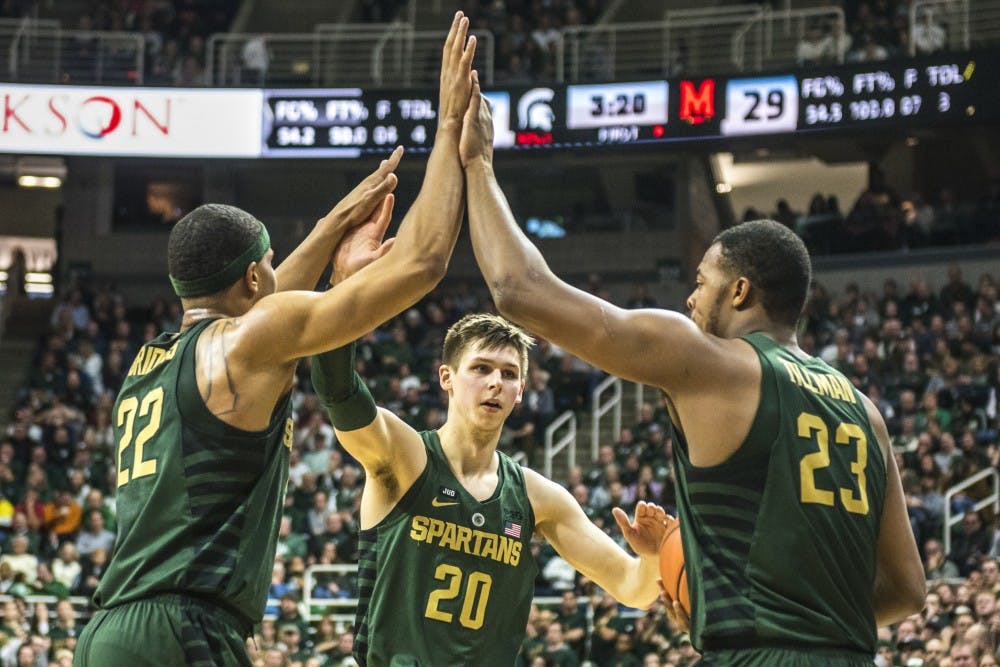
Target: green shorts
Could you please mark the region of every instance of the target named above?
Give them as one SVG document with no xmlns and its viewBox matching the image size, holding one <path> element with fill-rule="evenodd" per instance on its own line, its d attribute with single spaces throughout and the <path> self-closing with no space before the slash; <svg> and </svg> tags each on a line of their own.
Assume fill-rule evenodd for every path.
<svg viewBox="0 0 1000 667">
<path fill-rule="evenodd" d="M 81 633 L 73 662 L 74 667 L 106 667 L 126 664 L 130 667 L 181 667 L 252 666 L 245 645 L 246 634 L 240 635 L 243 627 L 249 628 L 227 612 L 202 601 L 175 595 L 159 595 L 152 598 L 138 600 L 96 612 Z"/>
<path fill-rule="evenodd" d="M 725 649 L 705 652 L 698 667 L 872 667 L 874 663 L 874 656 L 869 657 L 856 653 L 826 649 L 790 648 L 748 648 L 744 649 Z"/>
</svg>

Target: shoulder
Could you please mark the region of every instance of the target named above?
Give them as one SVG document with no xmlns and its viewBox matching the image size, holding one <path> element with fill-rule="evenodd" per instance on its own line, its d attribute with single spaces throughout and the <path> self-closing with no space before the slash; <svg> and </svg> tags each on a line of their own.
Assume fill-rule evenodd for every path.
<svg viewBox="0 0 1000 667">
<path fill-rule="evenodd" d="M 575 501 L 568 491 L 552 480 L 529 468 L 522 468 L 524 476 L 526 491 L 537 521 L 541 522 L 551 518 L 560 516 L 568 508 L 572 507 Z"/>
</svg>

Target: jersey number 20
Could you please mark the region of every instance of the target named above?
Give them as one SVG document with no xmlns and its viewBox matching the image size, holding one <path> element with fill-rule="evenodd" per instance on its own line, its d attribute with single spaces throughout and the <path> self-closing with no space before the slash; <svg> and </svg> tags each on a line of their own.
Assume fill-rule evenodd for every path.
<svg viewBox="0 0 1000 667">
<path fill-rule="evenodd" d="M 830 506 L 835 505 L 835 495 L 833 491 L 821 489 L 816 486 L 815 471 L 830 466 L 831 461 L 829 447 L 829 430 L 825 422 L 817 415 L 804 412 L 799 415 L 797 422 L 798 436 L 818 445 L 819 450 L 806 455 L 800 460 L 800 500 L 804 503 L 812 503 Z M 833 438 L 837 445 L 850 446 L 854 444 L 857 458 L 851 462 L 851 470 L 857 482 L 857 498 L 854 489 L 840 487 L 839 494 L 842 505 L 850 512 L 863 515 L 868 515 L 869 507 L 866 487 L 867 439 L 863 430 L 855 424 L 841 422 L 837 427 Z"/>
<path fill-rule="evenodd" d="M 122 400 L 119 405 L 116 422 L 117 427 L 124 427 L 124 431 L 118 446 L 118 464 L 117 487 L 121 487 L 132 480 L 156 473 L 157 463 L 155 459 L 147 460 L 143 458 L 145 444 L 154 436 L 160 425 L 164 393 L 162 387 L 156 387 L 142 397 L 141 404 L 138 398 L 131 396 Z M 131 476 L 128 468 L 123 468 L 124 453 L 132 443 L 136 414 L 140 417 L 148 417 L 148 422 L 135 439 Z"/>
<path fill-rule="evenodd" d="M 466 579 L 459 621 L 462 626 L 476 631 L 483 626 L 485 619 L 485 612 L 492 586 L 492 577 L 485 573 L 476 571 L 470 573 Z M 445 587 L 437 589 L 431 592 L 426 606 L 425 617 L 448 623 L 452 622 L 454 614 L 440 609 L 440 604 L 457 598 L 462 587 L 463 573 L 460 568 L 449 564 L 439 564 L 435 571 L 435 579 L 447 582 Z"/>
</svg>

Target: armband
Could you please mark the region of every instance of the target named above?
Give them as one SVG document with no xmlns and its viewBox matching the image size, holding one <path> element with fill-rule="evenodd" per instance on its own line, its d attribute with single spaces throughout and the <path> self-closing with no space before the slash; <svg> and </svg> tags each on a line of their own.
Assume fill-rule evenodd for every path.
<svg viewBox="0 0 1000 667">
<path fill-rule="evenodd" d="M 311 377 L 314 389 L 319 400 L 325 406 L 335 428 L 342 431 L 356 430 L 372 423 L 377 415 L 377 408 L 368 388 L 355 369 L 355 342 L 346 346 L 314 356 L 312 360 Z"/>
</svg>

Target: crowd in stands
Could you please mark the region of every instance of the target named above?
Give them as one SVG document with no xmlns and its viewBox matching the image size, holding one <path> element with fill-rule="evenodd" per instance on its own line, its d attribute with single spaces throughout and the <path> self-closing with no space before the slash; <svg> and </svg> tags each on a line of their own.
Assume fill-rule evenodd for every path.
<svg viewBox="0 0 1000 667">
<path fill-rule="evenodd" d="M 227 32 L 242 0 L 88 0 L 86 9 L 72 19 L 61 14 L 58 7 L 46 0 L 1 0 L 0 18 L 15 18 L 23 16 L 42 18 L 58 17 L 68 34 L 62 47 L 60 83 L 83 85 L 97 83 L 123 85 L 140 83 L 145 85 L 198 86 L 205 84 L 206 41 L 212 33 Z M 134 41 L 115 39 L 104 32 L 141 34 L 141 52 Z"/>
<path fill-rule="evenodd" d="M 556 51 L 561 37 L 561 30 L 595 23 L 607 8 L 608 0 L 552 0 L 548 2 L 529 2 L 525 0 L 480 0 L 469 4 L 468 11 L 473 30 L 479 28 L 489 30 L 496 40 L 495 63 L 496 77 L 509 83 L 526 83 L 555 80 Z"/>
<path fill-rule="evenodd" d="M 838 20 L 821 21 L 817 19 L 809 22 L 796 50 L 796 59 L 800 65 L 879 61 L 912 55 L 928 55 L 945 50 L 948 45 L 949 26 L 944 12 L 928 6 L 920 10 L 911 26 L 911 0 L 846 0 L 841 4 L 844 10 L 844 24 Z"/>
<path fill-rule="evenodd" d="M 998 414 L 1000 407 L 1000 306 L 994 277 L 984 274 L 971 285 L 955 266 L 946 284 L 934 287 L 919 279 L 904 289 L 890 279 L 879 291 L 850 286 L 841 295 L 814 284 L 799 338 L 803 348 L 839 369 L 880 407 L 896 448 L 912 524 L 933 583 L 925 612 L 880 635 L 881 664 L 996 664 L 938 660 L 955 650 L 993 656 L 1000 633 L 999 593 L 1000 517 L 973 511 L 970 496 L 957 495 L 951 509 L 963 518 L 947 558 L 941 546 L 946 488 L 999 461 Z M 17 405 L 0 428 L 0 592 L 11 596 L 0 616 L 0 665 L 66 664 L 86 614 L 78 618 L 68 596 L 91 596 L 115 546 L 115 463 L 110 423 L 113 399 L 139 346 L 163 330 L 178 330 L 181 315 L 177 301 L 162 299 L 131 309 L 111 289 L 73 289 L 58 300 Z M 300 364 L 294 398 L 296 428 L 289 486 L 265 621 L 249 646 L 257 665 L 350 665 L 352 609 L 324 604 L 358 596 L 352 572 L 317 572 L 312 581 L 313 608 L 303 606 L 307 568 L 314 564 L 353 564 L 357 558 L 357 513 L 364 472 L 338 444 L 327 418 L 310 389 L 308 363 Z M 561 601 L 533 609 L 523 653 L 525 665 L 575 665 L 588 658 L 596 665 L 690 665 L 697 657 L 687 638 L 670 626 L 660 605 L 638 615 L 622 608 L 578 574 L 546 544 L 531 546 L 540 567 L 535 592 Z M 436 428 L 446 416 L 446 398 L 436 382 L 443 333 L 461 314 L 490 307 L 476 292 L 460 286 L 441 291 L 360 340 L 357 364 L 377 400 L 417 428 Z M 642 498 L 674 509 L 670 424 L 662 399 L 643 404 L 635 422 L 600 447 L 598 461 L 567 471 L 561 480 L 593 521 L 621 540 L 609 511 L 615 505 L 629 510 Z M 539 464 L 542 432 L 564 410 L 586 410 L 591 388 L 602 378 L 596 370 L 543 340 L 534 348 L 524 401 L 507 422 L 500 448 Z M 627 305 L 651 307 L 657 302 L 639 285 Z M 26 603 L 36 595 L 47 595 L 57 603 Z M 595 611 L 590 625 L 584 612 L 585 602 Z"/>
<path fill-rule="evenodd" d="M 241 0 L 90 0 L 90 10 L 63 27 L 79 30 L 71 38 L 62 75 L 63 83 L 94 83 L 99 74 L 101 83 L 136 84 L 138 55 L 144 63 L 144 85 L 200 86 L 205 84 L 205 42 L 213 32 L 227 32 Z M 950 26 L 944 12 L 929 8 L 922 9 L 911 26 L 911 0 L 842 0 L 845 20 L 814 19 L 807 22 L 795 53 L 799 65 L 878 61 L 901 56 L 931 54 L 947 49 Z M 608 0 L 472 0 L 463 9 L 472 19 L 472 28 L 491 31 L 495 39 L 495 79 L 513 84 L 555 80 L 556 53 L 563 29 L 592 24 L 601 18 L 608 6 Z M 361 0 L 359 7 L 361 20 L 381 23 L 399 19 L 405 0 Z M 0 17 L 53 15 L 47 0 L 0 0 Z M 142 34 L 145 52 L 137 55 L 133 43 L 100 43 L 93 31 L 130 31 Z M 251 39 L 250 64 L 255 67 L 268 58 L 266 47 Z M 685 46 L 671 55 L 668 71 L 675 74 L 686 67 Z M 598 62 L 587 63 L 587 71 L 597 78 L 614 75 Z"/>
<path fill-rule="evenodd" d="M 979 199 L 959 199 L 952 188 L 944 187 L 929 199 L 919 192 L 912 192 L 905 198 L 883 183 L 876 171 L 871 184 L 861 193 L 848 211 L 842 211 L 837 196 L 815 193 L 804 211 L 797 211 L 785 198 L 776 202 L 774 211 L 767 213 L 751 207 L 744 212 L 743 219 L 750 220 L 768 216 L 784 224 L 800 235 L 813 254 L 824 254 L 878 250 L 891 251 L 962 244 L 973 245 L 1000 239 L 1000 181 L 992 181 Z"/>
</svg>

